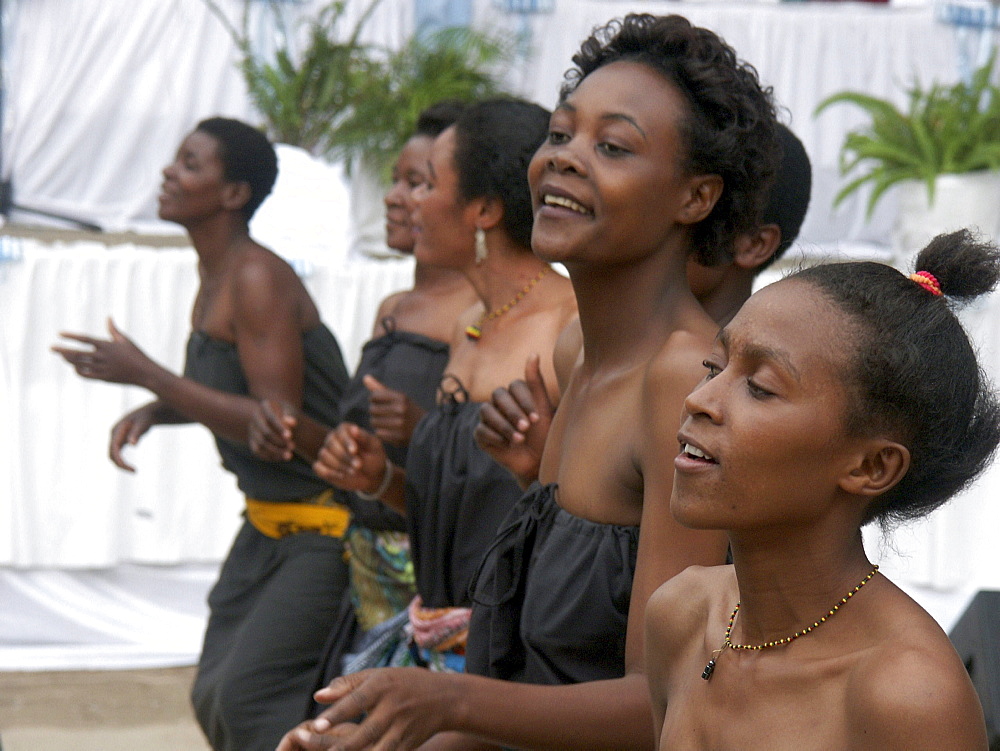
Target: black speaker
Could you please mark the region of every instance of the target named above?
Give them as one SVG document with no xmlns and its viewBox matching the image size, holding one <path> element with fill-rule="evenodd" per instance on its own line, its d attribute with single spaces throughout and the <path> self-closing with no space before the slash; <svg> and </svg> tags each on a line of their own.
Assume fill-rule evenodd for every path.
<svg viewBox="0 0 1000 751">
<path fill-rule="evenodd" d="M 979 591 L 948 635 L 966 666 L 983 706 L 991 751 L 1000 751 L 1000 591 Z"/>
</svg>

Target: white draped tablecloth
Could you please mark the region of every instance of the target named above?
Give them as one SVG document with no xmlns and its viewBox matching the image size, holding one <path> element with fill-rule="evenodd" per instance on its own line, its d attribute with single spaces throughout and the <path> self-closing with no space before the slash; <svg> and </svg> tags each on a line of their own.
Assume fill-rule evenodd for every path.
<svg viewBox="0 0 1000 751">
<path fill-rule="evenodd" d="M 148 397 L 139 389 L 82 381 L 49 349 L 60 330 L 102 333 L 108 315 L 154 358 L 179 370 L 196 283 L 194 251 L 92 243 L 62 245 L 4 238 L 0 263 L 0 513 L 0 670 L 190 663 L 198 652 L 207 589 L 239 523 L 240 497 L 220 463 L 208 432 L 197 426 L 157 428 L 128 453 L 139 472 L 124 474 L 107 461 L 107 435 L 116 418 Z M 224 35 L 197 1 L 81 3 L 64 0 L 14 0 L 16 38 L 10 65 L 10 113 L 4 124 L 5 176 L 13 170 L 18 198 L 37 207 L 89 217 L 116 229 L 149 220 L 160 168 L 194 120 L 220 111 L 243 117 L 250 111 Z M 785 109 L 783 118 L 803 140 L 815 166 L 814 195 L 799 244 L 786 265 L 851 253 L 877 256 L 889 237 L 892 195 L 866 224 L 859 197 L 834 212 L 829 205 L 838 185 L 836 154 L 844 131 L 862 118 L 847 106 L 812 119 L 815 104 L 833 91 L 851 87 L 903 101 L 902 86 L 913 79 L 953 81 L 957 71 L 951 31 L 934 23 L 930 8 L 894 8 L 856 4 L 789 4 L 636 2 L 557 0 L 555 13 L 531 17 L 533 52 L 508 72 L 521 93 L 551 107 L 571 55 L 592 26 L 629 11 L 680 12 L 720 33 L 756 66 Z M 870 530 L 866 538 L 873 557 L 948 628 L 977 589 L 1000 588 L 1000 570 L 993 557 L 993 535 L 1000 526 L 1000 469 L 994 468 L 966 495 L 928 519 L 885 538 Z M 410 281 L 411 265 L 404 261 L 347 260 L 346 192 L 309 211 L 298 201 L 269 200 L 261 209 L 273 234 L 258 232 L 259 237 L 295 262 L 353 366 L 380 298 Z M 966 315 L 991 377 L 1000 381 L 1000 303 L 996 296 Z M 397 40 L 406 21 L 402 1 L 389 3 L 375 36 Z M 502 25 L 493 4 L 477 2 L 477 23 Z M 126 47 L 144 61 L 130 66 Z M 91 35 L 113 41 L 105 50 Z"/>
<path fill-rule="evenodd" d="M 194 250 L 83 243 L 64 245 L 6 238 L 5 246 L 16 246 L 21 258 L 0 262 L 0 433 L 0 669 L 125 667 L 190 663 L 198 653 L 205 615 L 204 597 L 240 521 L 242 499 L 230 474 L 222 469 L 211 435 L 199 425 L 155 427 L 137 446 L 125 450 L 137 473 L 120 472 L 107 458 L 108 430 L 121 414 L 150 398 L 142 389 L 82 380 L 49 348 L 61 330 L 102 334 L 108 316 L 154 358 L 175 370 L 180 370 L 197 280 Z M 385 295 L 409 285 L 413 265 L 408 259 L 305 265 L 305 282 L 353 369 L 362 343 L 369 337 L 376 306 Z"/>
</svg>

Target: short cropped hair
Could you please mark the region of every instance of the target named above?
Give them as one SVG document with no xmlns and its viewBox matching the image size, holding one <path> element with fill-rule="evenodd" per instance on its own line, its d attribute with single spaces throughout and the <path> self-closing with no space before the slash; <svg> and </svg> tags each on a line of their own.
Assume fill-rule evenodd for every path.
<svg viewBox="0 0 1000 751">
<path fill-rule="evenodd" d="M 195 130 L 211 135 L 218 142 L 218 155 L 223 167 L 224 178 L 230 182 L 246 182 L 250 188 L 250 198 L 241 210 L 247 223 L 272 189 L 278 173 L 276 152 L 272 144 L 261 131 L 239 120 L 220 117 L 214 117 L 199 122 Z"/>
</svg>

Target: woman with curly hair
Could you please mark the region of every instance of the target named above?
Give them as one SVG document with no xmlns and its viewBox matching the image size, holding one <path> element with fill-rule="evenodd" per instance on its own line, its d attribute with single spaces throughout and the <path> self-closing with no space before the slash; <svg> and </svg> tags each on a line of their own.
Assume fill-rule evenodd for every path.
<svg viewBox="0 0 1000 751">
<path fill-rule="evenodd" d="M 632 15 L 597 30 L 582 46 L 550 122 L 548 137 L 527 170 L 535 209 L 532 246 L 539 258 L 564 264 L 573 282 L 583 339 L 583 360 L 573 371 L 546 440 L 538 480 L 508 516 L 484 559 L 475 585 L 466 675 L 438 675 L 402 669 L 364 672 L 336 680 L 317 698 L 336 703 L 313 723 L 287 734 L 281 749 L 340 748 L 416 748 L 429 739 L 431 748 L 489 747 L 601 749 L 652 748 L 654 732 L 643 662 L 643 612 L 655 588 L 692 564 L 722 564 L 727 540 L 719 531 L 690 531 L 673 520 L 669 507 L 678 420 L 684 398 L 696 384 L 718 328 L 690 292 L 685 271 L 690 256 L 710 262 L 731 252 L 736 236 L 756 228 L 778 156 L 773 104 L 752 70 L 716 35 L 677 16 Z"/>
</svg>

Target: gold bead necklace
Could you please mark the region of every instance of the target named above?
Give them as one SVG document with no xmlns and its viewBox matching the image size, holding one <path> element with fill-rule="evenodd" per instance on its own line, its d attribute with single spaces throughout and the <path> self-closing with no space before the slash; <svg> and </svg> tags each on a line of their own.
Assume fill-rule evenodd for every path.
<svg viewBox="0 0 1000 751">
<path fill-rule="evenodd" d="M 507 303 L 488 314 L 484 314 L 477 323 L 468 325 L 465 330 L 466 337 L 473 341 L 478 341 L 482 335 L 482 328 L 484 324 L 503 315 L 519 303 L 528 292 L 550 271 L 550 267 L 547 266 L 535 277 Z"/>
<path fill-rule="evenodd" d="M 829 619 L 861 589 L 864 585 L 874 577 L 880 566 L 876 565 L 865 577 L 822 617 L 800 631 L 786 637 L 756 645 L 732 643 L 731 634 L 740 606 L 739 601 L 732 613 L 725 634 L 724 643 L 722 647 L 714 652 L 702 674 L 703 680 L 709 680 L 715 668 L 716 663 L 715 656 L 727 649 L 757 651 L 787 644 L 811 632 Z"/>
</svg>

